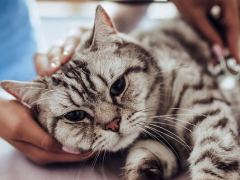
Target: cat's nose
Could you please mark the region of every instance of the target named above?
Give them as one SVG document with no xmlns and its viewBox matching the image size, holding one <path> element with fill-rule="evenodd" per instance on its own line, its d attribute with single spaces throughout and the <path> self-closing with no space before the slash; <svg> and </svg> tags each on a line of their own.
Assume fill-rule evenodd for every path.
<svg viewBox="0 0 240 180">
<path fill-rule="evenodd" d="M 117 118 L 113 120 L 107 124 L 106 123 L 105 130 L 110 130 L 114 132 L 119 132 L 119 129 L 120 125 L 119 124 L 121 119 L 119 118 Z"/>
</svg>

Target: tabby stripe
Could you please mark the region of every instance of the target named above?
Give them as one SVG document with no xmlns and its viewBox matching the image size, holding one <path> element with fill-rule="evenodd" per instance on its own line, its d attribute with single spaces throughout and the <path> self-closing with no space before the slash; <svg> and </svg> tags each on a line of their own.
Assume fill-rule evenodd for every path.
<svg viewBox="0 0 240 180">
<path fill-rule="evenodd" d="M 224 128 L 227 124 L 228 123 L 228 119 L 225 117 L 224 117 L 218 121 L 215 125 L 212 125 L 213 128 L 218 128 L 219 127 Z"/>
<path fill-rule="evenodd" d="M 198 124 L 205 120 L 208 116 L 212 116 L 216 115 L 220 113 L 220 109 L 219 109 L 212 111 L 208 111 L 204 113 L 202 114 L 204 115 L 198 115 L 193 118 L 192 122 L 189 122 L 193 124 L 187 124 L 186 128 L 190 130 L 188 131 L 193 131 L 194 127 L 198 125 L 196 124 Z M 186 140 L 187 144 L 191 145 L 192 142 L 190 141 L 192 141 L 187 134 L 186 132 L 184 135 L 184 137 Z"/>
<path fill-rule="evenodd" d="M 75 69 L 72 69 L 72 72 L 76 75 L 74 76 L 78 77 L 78 79 L 85 92 L 88 94 L 88 97 L 93 98 L 95 99 L 95 95 L 91 92 L 89 91 L 82 79 L 81 74 L 82 73 L 78 73 Z"/>
<path fill-rule="evenodd" d="M 82 69 L 86 67 L 87 65 L 87 63 L 85 62 L 74 59 L 72 59 L 74 60 L 70 61 L 76 65 L 76 68 L 78 68 Z"/>
<path fill-rule="evenodd" d="M 108 83 L 106 79 L 102 76 L 99 74 L 97 76 L 108 88 Z"/>
<path fill-rule="evenodd" d="M 176 115 L 177 113 L 179 108 L 182 101 L 184 95 L 188 88 L 192 88 L 196 90 L 201 90 L 203 87 L 203 72 L 201 73 L 200 82 L 196 85 L 191 85 L 193 86 L 186 84 L 184 84 L 181 92 L 180 92 L 178 101 L 175 106 L 173 111 L 172 114 L 176 117 L 175 113 Z"/>
<path fill-rule="evenodd" d="M 83 100 L 84 102 L 84 98 L 83 93 L 80 92 L 75 86 L 71 85 L 72 90 L 78 94 Z"/>
<path fill-rule="evenodd" d="M 214 136 L 210 136 L 208 137 L 207 137 L 201 140 L 200 145 L 203 146 L 207 145 L 213 142 L 216 143 L 220 141 L 218 137 Z M 234 147 L 235 146 L 226 147 L 222 146 L 219 142 L 218 145 L 217 143 L 218 147 L 225 151 L 231 151 Z"/>
<path fill-rule="evenodd" d="M 75 138 L 76 138 L 85 131 L 86 131 L 85 127 L 82 127 L 80 130 L 73 135 L 74 137 Z M 82 139 L 81 137 L 80 139 Z M 78 126 L 78 128 L 79 128 L 79 127 Z M 75 129 L 75 128 L 74 127 L 74 129 Z"/>
<path fill-rule="evenodd" d="M 210 116 L 212 116 L 216 115 L 220 113 L 220 110 L 219 109 L 212 111 L 208 111 L 202 114 L 205 114 L 203 115 L 197 116 L 193 119 L 192 124 L 196 125 L 196 126 L 204 120 Z M 192 125 L 190 124 L 189 124 L 190 126 Z"/>
<path fill-rule="evenodd" d="M 205 138 L 201 140 L 200 145 L 203 146 L 208 144 L 212 142 L 218 142 L 219 140 L 219 138 L 215 136 L 208 136 L 210 137 L 205 137 Z"/>
<path fill-rule="evenodd" d="M 62 81 L 58 78 L 55 77 L 51 77 L 53 84 L 56 86 L 60 85 Z"/>
<path fill-rule="evenodd" d="M 60 79 L 55 77 L 51 77 L 52 81 L 55 86 L 57 86 L 61 85 L 68 89 L 69 87 L 67 83 L 67 82 L 64 81 Z"/>
<path fill-rule="evenodd" d="M 220 88 L 219 87 L 217 81 L 213 81 L 213 84 L 209 86 L 207 86 L 208 89 L 212 89 L 212 90 Z"/>
<path fill-rule="evenodd" d="M 69 107 L 61 103 L 58 104 L 64 108 L 68 108 Z"/>
<path fill-rule="evenodd" d="M 210 104 L 215 100 L 213 99 L 215 98 L 211 97 L 207 99 L 196 100 L 192 103 L 194 104 L 198 104 L 203 105 Z"/>
<path fill-rule="evenodd" d="M 146 99 L 149 99 L 150 96 L 155 89 L 156 88 L 157 88 L 158 81 L 159 83 L 160 81 L 162 86 L 163 86 L 163 81 L 162 83 L 163 79 L 161 75 L 157 75 L 159 76 L 155 77 L 154 81 L 151 86 L 149 91 L 148 92 L 146 96 Z M 164 100 L 159 100 L 162 101 Z M 162 89 L 164 88 L 160 88 Z"/>
<path fill-rule="evenodd" d="M 89 70 L 85 65 L 82 69 L 86 77 L 86 78 L 90 85 L 90 88 L 95 91 L 96 91 L 96 87 L 94 83 L 92 81 L 90 77 L 90 71 Z"/>
<path fill-rule="evenodd" d="M 222 161 L 220 157 L 217 156 L 218 152 L 217 153 L 214 149 L 211 149 L 204 151 L 201 155 L 195 162 L 194 164 L 196 165 L 201 162 L 207 158 L 211 160 L 212 164 L 218 169 L 223 171 L 226 172 L 238 171 L 239 166 L 239 162 L 236 160 L 233 161 L 229 163 L 225 162 Z M 230 160 L 231 159 L 227 160 L 230 161 Z"/>
<path fill-rule="evenodd" d="M 125 70 L 124 74 L 127 75 L 131 73 L 137 73 L 142 72 L 146 73 L 147 71 L 147 67 L 143 67 L 145 68 L 139 66 L 137 67 L 130 67 Z"/>
<path fill-rule="evenodd" d="M 176 77 L 176 71 L 173 69 L 171 77 L 172 77 L 171 84 L 170 82 L 172 88 L 173 86 L 174 88 L 174 83 L 176 79 L 177 75 Z"/>
<path fill-rule="evenodd" d="M 109 72 L 111 80 L 114 76 L 114 73 L 112 69 L 110 67 Z"/>
<path fill-rule="evenodd" d="M 200 80 L 199 84 L 193 86 L 193 89 L 196 90 L 202 90 L 204 86 L 203 77 L 203 71 L 202 71 L 200 76 Z"/>
<path fill-rule="evenodd" d="M 190 88 L 190 85 L 188 85 L 184 84 L 182 89 L 179 95 L 179 98 L 176 104 L 172 113 L 175 118 L 178 111 L 178 107 L 179 108 L 182 101 L 182 99 L 184 95 L 188 88 Z"/>
<path fill-rule="evenodd" d="M 55 137 L 55 132 L 57 125 L 57 123 L 60 121 L 58 120 L 62 118 L 60 117 L 57 117 L 53 118 L 53 120 L 50 126 L 51 126 L 51 133 L 50 133 L 52 137 Z"/>
<path fill-rule="evenodd" d="M 204 105 L 213 103 L 213 101 L 219 101 L 224 103 L 228 105 L 230 105 L 230 103 L 223 99 L 211 97 L 206 99 L 196 100 L 192 103 L 195 104 L 197 104 Z"/>
<path fill-rule="evenodd" d="M 86 138 L 86 134 L 87 134 L 85 130 L 84 129 L 82 137 L 77 141 L 77 144 L 80 144 L 81 141 Z M 81 133 L 82 133 L 82 132 L 81 131 Z"/>
<path fill-rule="evenodd" d="M 47 82 L 46 77 L 41 77 L 41 79 L 37 79 L 33 81 L 35 82 L 42 83 L 44 84 L 46 89 L 48 89 L 48 87 L 49 83 Z"/>
<path fill-rule="evenodd" d="M 69 93 L 68 94 L 68 98 L 72 104 L 76 106 L 76 107 L 80 107 L 80 105 L 79 105 L 74 101 Z"/>
<path fill-rule="evenodd" d="M 211 174 L 209 175 L 214 176 L 221 179 L 225 179 L 223 177 L 217 174 L 211 170 L 209 169 L 203 168 L 205 169 L 202 169 L 203 172 L 207 174 Z"/>
</svg>

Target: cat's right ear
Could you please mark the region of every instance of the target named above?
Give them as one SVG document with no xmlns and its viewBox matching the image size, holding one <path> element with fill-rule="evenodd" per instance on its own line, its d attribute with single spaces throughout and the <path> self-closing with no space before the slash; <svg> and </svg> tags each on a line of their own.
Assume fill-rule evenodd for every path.
<svg viewBox="0 0 240 180">
<path fill-rule="evenodd" d="M 38 82 L 29 82 L 11 81 L 2 81 L 0 84 L 2 88 L 10 94 L 14 96 L 16 99 L 29 105 L 30 106 L 36 101 L 38 100 L 42 92 L 44 92 L 47 90 L 44 83 Z"/>
<path fill-rule="evenodd" d="M 118 33 L 114 25 L 114 24 L 105 10 L 99 5 L 96 10 L 96 12 L 94 26 L 93 30 L 91 47 L 89 48 L 100 48 L 104 47 L 108 45 L 115 44 L 121 44 L 123 43 L 122 39 L 118 36 Z"/>
</svg>

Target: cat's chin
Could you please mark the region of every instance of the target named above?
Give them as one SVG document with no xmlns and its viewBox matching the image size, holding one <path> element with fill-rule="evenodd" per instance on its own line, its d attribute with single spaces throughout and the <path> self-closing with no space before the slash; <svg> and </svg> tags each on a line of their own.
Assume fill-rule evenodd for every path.
<svg viewBox="0 0 240 180">
<path fill-rule="evenodd" d="M 121 137 L 117 143 L 109 149 L 110 151 L 115 152 L 126 148 L 135 141 L 138 137 L 140 133 L 139 132 L 136 132 L 132 133 L 126 136 L 121 136 Z"/>
</svg>

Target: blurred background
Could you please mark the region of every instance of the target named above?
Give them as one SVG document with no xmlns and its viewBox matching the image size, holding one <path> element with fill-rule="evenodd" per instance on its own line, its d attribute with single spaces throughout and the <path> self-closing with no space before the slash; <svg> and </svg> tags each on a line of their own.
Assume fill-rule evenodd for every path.
<svg viewBox="0 0 240 180">
<path fill-rule="evenodd" d="M 50 48 L 52 44 L 60 39 L 65 36 L 69 28 L 76 26 L 81 26 L 91 28 L 92 29 L 96 6 L 100 3 L 114 21 L 119 31 L 128 33 L 130 31 L 134 28 L 145 29 L 150 28 L 153 26 L 157 25 L 160 20 L 174 17 L 177 13 L 176 7 L 171 3 L 164 0 L 154 0 L 156 1 L 147 0 L 143 1 L 139 0 L 128 0 L 104 1 L 70 0 L 37 0 L 36 3 L 36 11 L 41 19 L 40 26 L 43 33 L 41 37 L 43 45 L 41 48 L 41 50 L 45 51 Z"/>
<path fill-rule="evenodd" d="M 0 0 L 0 81 L 9 79 L 14 80 L 19 80 L 24 81 L 33 79 L 36 75 L 33 58 L 36 52 L 46 53 L 57 41 L 57 43 L 61 42 L 68 33 L 69 29 L 73 29 L 73 27 L 79 27 L 92 28 L 95 14 L 95 10 L 98 4 L 101 4 L 113 20 L 118 30 L 118 31 L 127 33 L 134 29 L 146 29 L 158 25 L 161 20 L 174 17 L 177 13 L 175 6 L 171 3 L 164 0 L 129 0 L 107 1 L 68 0 Z"/>
</svg>

